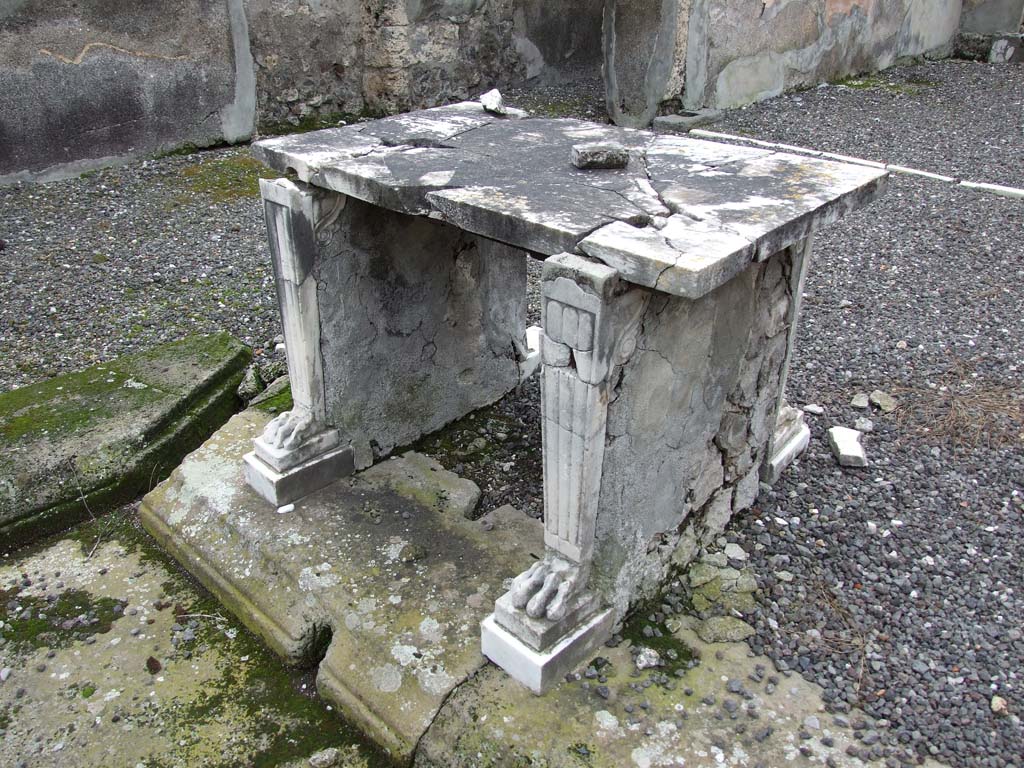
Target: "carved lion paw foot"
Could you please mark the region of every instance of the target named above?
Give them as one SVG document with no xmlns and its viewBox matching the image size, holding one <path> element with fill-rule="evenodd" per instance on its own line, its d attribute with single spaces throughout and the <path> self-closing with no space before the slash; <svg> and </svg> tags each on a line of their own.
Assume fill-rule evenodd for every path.
<svg viewBox="0 0 1024 768">
<path fill-rule="evenodd" d="M 281 413 L 267 425 L 262 436 L 263 440 L 268 446 L 283 450 L 292 450 L 303 444 L 310 437 L 317 432 L 317 426 L 311 414 L 303 411 L 293 410 Z"/>
<path fill-rule="evenodd" d="M 513 605 L 518 609 L 524 609 L 531 618 L 546 618 L 555 622 L 564 618 L 568 611 L 572 600 L 583 586 L 580 570 L 579 566 L 556 557 L 549 557 L 536 563 L 524 573 L 515 578 L 510 591 Z"/>
</svg>

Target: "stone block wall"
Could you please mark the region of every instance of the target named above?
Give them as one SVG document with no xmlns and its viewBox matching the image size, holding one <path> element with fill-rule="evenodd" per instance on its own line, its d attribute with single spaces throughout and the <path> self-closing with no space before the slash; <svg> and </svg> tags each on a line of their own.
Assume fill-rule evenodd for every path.
<svg viewBox="0 0 1024 768">
<path fill-rule="evenodd" d="M 268 0 L 246 0 L 256 68 L 260 123 L 299 122 L 311 116 L 343 114 L 386 114 L 461 100 L 491 87 L 522 79 L 526 75 L 513 39 L 513 0 Z"/>
<path fill-rule="evenodd" d="M 488 89 L 525 79 L 529 34 L 549 48 L 553 38 L 542 33 L 546 18 L 537 0 L 179 0 L 136 2 L 125 0 L 0 0 L 0 182 L 72 174 L 123 156 L 140 156 L 190 145 L 202 146 L 249 139 L 255 131 L 342 115 L 391 113 L 461 100 Z M 533 68 L 548 66 L 534 57 Z"/>
<path fill-rule="evenodd" d="M 529 78 L 540 77 L 549 83 L 580 76 L 599 78 L 603 62 L 602 29 L 604 11 L 603 0 L 562 0 L 556 3 L 533 0 L 514 0 L 513 11 L 515 49 L 523 64 L 525 76 Z"/>
<path fill-rule="evenodd" d="M 947 53 L 961 21 L 968 32 L 1020 23 L 1024 0 L 567 0 L 558 4 L 536 0 L 169 0 L 163 3 L 120 0 L 0 0 L 0 181 L 75 172 L 120 156 L 138 156 L 180 147 L 246 140 L 258 129 L 304 125 L 343 115 L 382 114 L 448 103 L 531 78 L 554 81 L 605 74 L 609 112 L 619 124 L 646 125 L 663 103 L 681 100 L 686 108 L 737 106 L 802 86 L 887 67 L 902 56 Z"/>
<path fill-rule="evenodd" d="M 0 180 L 18 173 L 29 175 L 58 165 L 72 171 L 111 157 L 154 152 L 187 144 L 206 145 L 223 140 L 236 141 L 251 135 L 255 111 L 251 61 L 247 62 L 248 40 L 241 0 L 168 0 L 164 2 L 134 2 L 127 0 L 5 0 L 0 3 Z"/>
<path fill-rule="evenodd" d="M 949 55 L 960 21 L 963 0 L 693 0 L 689 25 L 684 103 L 688 108 L 709 107 L 730 108 L 779 94 L 788 89 L 837 79 L 853 74 L 884 69 L 907 55 Z"/>
<path fill-rule="evenodd" d="M 718 289 L 696 301 L 662 295 L 653 296 L 643 318 L 636 347 L 622 369 L 619 384 L 610 397 L 592 585 L 619 614 L 656 594 L 673 567 L 689 564 L 700 548 L 721 534 L 732 515 L 750 507 L 758 496 L 761 467 L 770 447 L 791 339 L 789 330 L 795 308 L 792 300 L 804 251 L 802 242 L 750 267 Z M 622 386 L 631 379 L 646 382 L 644 387 Z"/>
<path fill-rule="evenodd" d="M 1004 33 L 1012 33 L 1024 31 L 1024 0 L 963 0 L 963 9 L 961 19 L 961 31 L 970 34 L 990 35 Z"/>
</svg>

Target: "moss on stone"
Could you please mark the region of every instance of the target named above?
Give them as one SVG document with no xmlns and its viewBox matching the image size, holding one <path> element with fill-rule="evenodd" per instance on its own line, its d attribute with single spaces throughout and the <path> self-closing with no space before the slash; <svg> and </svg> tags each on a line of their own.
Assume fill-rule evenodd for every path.
<svg viewBox="0 0 1024 768">
<path fill-rule="evenodd" d="M 850 77 L 837 81 L 837 85 L 860 90 L 879 90 L 901 95 L 916 95 L 924 90 L 936 86 L 935 82 L 922 79 L 911 79 L 904 81 L 895 81 L 886 79 L 878 75 L 871 75 Z"/>
<path fill-rule="evenodd" d="M 181 458 L 197 446 L 238 409 L 236 391 L 251 353 L 227 333 L 189 338 L 29 386 L 0 394 L 0 441 L 20 450 L 0 453 L 0 479 L 12 489 L 10 497 L 0 498 L 0 552 L 109 510 L 147 490 L 167 476 Z"/>
<path fill-rule="evenodd" d="M 521 429 L 512 418 L 501 413 L 498 405 L 494 404 L 474 412 L 445 426 L 441 429 L 422 438 L 408 449 L 431 456 L 447 469 L 451 469 L 457 464 L 470 465 L 491 463 L 496 447 L 491 439 L 484 438 L 481 434 L 481 430 L 492 435 L 497 432 L 514 433 Z"/>
<path fill-rule="evenodd" d="M 247 154 L 239 152 L 214 155 L 200 158 L 199 162 L 187 166 L 180 171 L 180 177 L 185 189 L 192 192 L 207 195 L 216 202 L 233 202 L 237 200 L 252 197 L 259 197 L 259 178 L 276 178 L 281 175 Z"/>
<path fill-rule="evenodd" d="M 248 750 L 244 764 L 258 768 L 271 768 L 306 757 L 328 747 L 348 748 L 369 767 L 388 768 L 395 764 L 316 696 L 313 676 L 308 669 L 289 668 L 230 614 L 143 531 L 132 506 L 124 506 L 102 519 L 89 522 L 18 552 L 22 562 L 69 537 L 81 543 L 83 557 L 93 551 L 98 538 L 106 544 L 116 541 L 128 555 L 168 575 L 161 585 L 165 607 L 181 625 L 198 616 L 194 641 L 158 653 L 165 666 L 160 709 L 161 727 L 175 747 L 161 759 L 146 761 L 149 766 L 199 764 L 214 768 L 236 768 L 239 756 L 223 748 L 226 740 L 237 736 L 220 731 L 220 723 L 243 722 Z M 108 633 L 122 615 L 123 601 L 75 590 L 61 593 L 55 602 L 40 598 L 17 598 L 18 587 L 0 593 L 0 613 L 7 650 L 18 653 L 39 648 L 66 648 L 90 634 Z M 217 676 L 197 689 L 191 681 L 189 665 L 203 660 L 216 658 Z M 96 684 L 87 680 L 72 686 L 74 696 L 88 700 L 97 690 Z M 64 630 L 60 622 L 84 614 L 94 615 L 99 621 Z M 6 613 L 12 600 L 19 605 L 18 615 L 31 608 L 31 617 L 11 619 Z M 0 728 L 12 715 L 0 709 Z"/>
<path fill-rule="evenodd" d="M 84 430 L 127 409 L 132 409 L 161 399 L 167 394 L 148 386 L 143 389 L 126 387 L 129 377 L 110 366 L 95 366 L 80 372 L 69 374 L 5 393 L 0 396 L 0 436 L 11 443 L 47 437 L 54 439 Z"/>
<path fill-rule="evenodd" d="M 259 131 L 262 136 L 275 136 L 307 132 L 336 127 L 357 122 L 365 118 L 378 118 L 386 115 L 372 110 L 366 110 L 360 114 L 340 112 L 312 113 L 299 119 L 294 123 L 286 120 L 280 121 L 266 121 L 260 124 Z"/>
<path fill-rule="evenodd" d="M 252 407 L 265 412 L 273 414 L 278 414 L 292 409 L 294 404 L 290 387 L 289 387 L 276 394 L 253 403 Z"/>
<path fill-rule="evenodd" d="M 89 593 L 81 591 L 66 591 L 59 594 L 56 600 L 52 601 L 37 597 L 17 597 L 17 589 L 0 593 L 0 620 L 4 625 L 3 636 L 14 651 L 42 648 L 62 648 L 91 635 L 107 633 L 125 605 L 124 601 L 103 597 L 94 599 Z"/>
<path fill-rule="evenodd" d="M 620 633 L 622 637 L 633 645 L 650 648 L 658 652 L 663 664 L 660 670 L 673 676 L 677 670 L 686 670 L 694 657 L 693 649 L 675 636 L 667 624 L 668 617 L 663 617 L 660 622 L 648 620 L 651 615 L 659 615 L 660 607 L 664 601 L 660 597 L 648 603 L 640 606 L 624 625 Z M 649 637 L 644 635 L 644 627 L 649 627 L 661 635 Z"/>
</svg>

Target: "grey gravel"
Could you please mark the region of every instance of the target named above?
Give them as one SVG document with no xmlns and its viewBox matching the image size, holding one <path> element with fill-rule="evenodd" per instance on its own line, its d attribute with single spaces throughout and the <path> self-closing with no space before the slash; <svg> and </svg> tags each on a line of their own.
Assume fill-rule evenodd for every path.
<svg viewBox="0 0 1024 768">
<path fill-rule="evenodd" d="M 956 178 L 1023 187 L 1024 179 L 1024 67 L 947 60 L 898 67 L 870 76 L 846 81 L 847 85 L 829 85 L 789 94 L 747 108 L 729 111 L 713 130 L 744 135 L 915 168 Z"/>
<path fill-rule="evenodd" d="M 137 163 L 48 184 L 0 187 L 0 237 L 6 242 L 0 260 L 0 390 L 22 385 L 191 334 L 227 330 L 269 358 L 273 348 L 262 352 L 280 329 L 259 197 L 242 195 L 220 202 L 215 194 L 196 190 L 195 169 L 209 170 L 219 177 L 237 158 L 248 158 L 248 149 L 238 148 Z"/>
<path fill-rule="evenodd" d="M 1024 609 L 1024 424 L 1010 418 L 989 422 L 975 445 L 962 434 L 935 433 L 931 407 L 944 386 L 963 397 L 986 392 L 1021 406 L 1020 368 L 1024 355 L 1020 319 L 1024 310 L 1024 204 L 924 180 L 894 177 L 887 198 L 823 231 L 817 241 L 788 390 L 790 401 L 819 403 L 841 423 L 852 425 L 865 414 L 850 405 L 855 394 L 882 390 L 895 396 L 899 406 L 892 414 L 870 407 L 874 431 L 864 437 L 873 465 L 857 474 L 836 469 L 819 424 L 810 419 L 811 448 L 728 534 L 749 553 L 754 571 L 767 576 L 754 617 L 753 651 L 765 653 L 822 685 L 831 710 L 842 713 L 856 706 L 887 726 L 864 731 L 870 750 L 888 748 L 907 765 L 929 755 L 955 766 L 1021 766 L 1024 736 L 1019 719 L 998 718 L 989 710 L 992 694 L 1024 702 L 1024 647 L 1019 632 Z M 900 68 L 878 76 L 885 83 L 936 82 L 911 93 L 881 87 L 814 89 L 729 113 L 720 129 L 986 181 L 1024 186 L 1023 109 L 1024 69 L 944 61 Z M 772 575 L 782 563 L 795 580 L 784 584 Z M 979 422 L 989 416 L 976 405 L 971 418 Z M 778 526 L 776 518 L 800 523 Z"/>
</svg>

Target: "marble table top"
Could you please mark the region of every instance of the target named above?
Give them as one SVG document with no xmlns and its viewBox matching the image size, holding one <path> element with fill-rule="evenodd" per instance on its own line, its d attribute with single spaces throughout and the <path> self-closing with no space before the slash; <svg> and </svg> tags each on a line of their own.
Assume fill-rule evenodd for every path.
<svg viewBox="0 0 1024 768">
<path fill-rule="evenodd" d="M 281 173 L 294 173 L 300 180 L 398 212 L 435 218 L 468 231 L 546 256 L 564 252 L 584 253 L 617 269 L 625 280 L 678 296 L 698 298 L 730 279 L 752 261 L 762 260 L 882 194 L 887 179 L 885 170 L 780 152 L 565 119 L 536 118 L 512 109 L 507 117 L 488 113 L 478 102 L 466 102 L 330 129 L 262 140 L 253 144 L 254 156 Z M 631 156 L 626 168 L 579 170 L 571 163 L 573 145 L 611 141 L 627 147 Z"/>
</svg>

